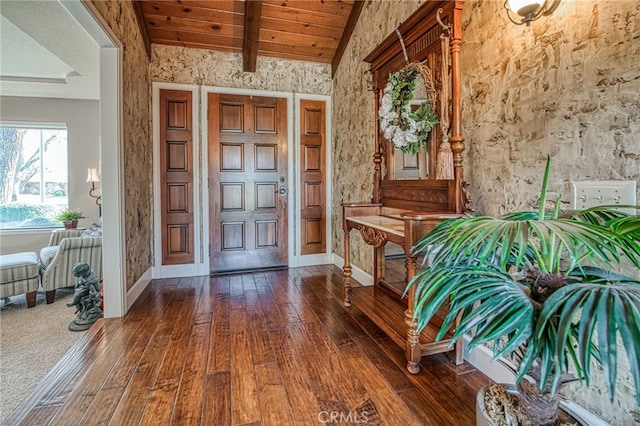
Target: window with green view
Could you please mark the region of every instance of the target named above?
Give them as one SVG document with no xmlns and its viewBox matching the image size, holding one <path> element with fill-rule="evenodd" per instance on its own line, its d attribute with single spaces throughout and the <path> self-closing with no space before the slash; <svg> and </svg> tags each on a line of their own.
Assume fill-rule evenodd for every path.
<svg viewBox="0 0 640 426">
<path fill-rule="evenodd" d="M 0 229 L 13 229 L 51 227 L 60 226 L 54 219 L 61 209 L 68 207 L 67 129 L 65 124 L 0 123 Z"/>
</svg>

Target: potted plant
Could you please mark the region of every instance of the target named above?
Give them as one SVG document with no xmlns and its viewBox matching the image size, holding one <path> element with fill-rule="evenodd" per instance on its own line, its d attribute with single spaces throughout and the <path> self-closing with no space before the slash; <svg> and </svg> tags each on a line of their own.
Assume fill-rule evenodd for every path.
<svg viewBox="0 0 640 426">
<path fill-rule="evenodd" d="M 56 216 L 55 220 L 64 224 L 65 229 L 73 229 L 77 228 L 78 220 L 84 218 L 83 213 L 78 209 L 73 210 L 68 208 L 65 208 Z"/>
<path fill-rule="evenodd" d="M 442 306 L 449 306 L 437 339 L 452 329 L 454 340 L 467 333 L 472 334 L 468 349 L 486 343 L 493 343 L 493 358 L 507 357 L 514 361 L 519 403 L 533 425 L 555 424 L 561 386 L 574 378 L 589 384 L 592 360 L 602 366 L 607 389 L 612 401 L 615 387 L 619 337 L 627 354 L 636 389 L 636 402 L 640 406 L 640 281 L 619 271 L 629 269 L 634 275 L 640 268 L 640 217 L 627 215 L 609 207 L 593 208 L 561 216 L 557 199 L 553 212 L 545 210 L 550 162 L 548 158 L 538 211 L 514 213 L 498 218 L 485 216 L 450 219 L 422 238 L 413 249 L 431 259 L 430 265 L 418 272 L 407 287 L 415 287 L 414 318 L 421 331 Z"/>
</svg>

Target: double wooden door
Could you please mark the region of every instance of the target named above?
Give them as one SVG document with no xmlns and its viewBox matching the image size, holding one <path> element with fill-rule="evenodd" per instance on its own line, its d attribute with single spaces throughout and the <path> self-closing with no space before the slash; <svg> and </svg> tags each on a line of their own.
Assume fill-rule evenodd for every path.
<svg viewBox="0 0 640 426">
<path fill-rule="evenodd" d="M 208 102 L 210 229 L 210 262 L 212 272 L 219 272 L 280 267 L 288 264 L 287 253 L 287 198 L 288 179 L 287 172 L 287 99 L 221 94 L 208 94 Z"/>
</svg>

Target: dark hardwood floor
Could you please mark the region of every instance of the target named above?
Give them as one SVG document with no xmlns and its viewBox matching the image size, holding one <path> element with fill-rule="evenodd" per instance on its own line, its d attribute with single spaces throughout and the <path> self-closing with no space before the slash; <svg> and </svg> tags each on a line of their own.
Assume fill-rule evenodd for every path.
<svg viewBox="0 0 640 426">
<path fill-rule="evenodd" d="M 43 380 L 26 400 L 3 422 L 7 425 L 169 425 L 306 425 L 329 424 L 406 425 L 474 425 L 476 391 L 490 380 L 467 363 L 456 367 L 444 354 L 423 358 L 419 375 L 413 376 L 406 371 L 404 353 L 356 308 L 345 309 L 342 305 L 342 277 L 340 269 L 332 265 L 223 276 L 154 280 L 125 317 L 98 321 Z"/>
</svg>

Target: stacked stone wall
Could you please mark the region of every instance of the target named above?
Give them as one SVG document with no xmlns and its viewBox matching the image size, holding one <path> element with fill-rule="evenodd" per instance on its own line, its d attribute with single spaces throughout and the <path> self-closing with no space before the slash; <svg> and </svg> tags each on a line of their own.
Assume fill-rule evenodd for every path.
<svg viewBox="0 0 640 426">
<path fill-rule="evenodd" d="M 640 4 L 636 1 L 561 1 L 558 9 L 550 16 L 541 18 L 530 26 L 516 26 L 507 19 L 502 0 L 468 0 L 464 4 L 462 62 L 463 134 L 466 140 L 465 177 L 470 183 L 477 213 L 491 215 L 536 208 L 547 154 L 554 159 L 549 195 L 562 197 L 563 207 L 568 207 L 570 180 L 640 180 Z M 333 251 L 344 255 L 340 203 L 347 201 L 365 201 L 371 198 L 375 119 L 373 94 L 364 86 L 365 56 L 423 2 L 401 1 L 367 1 L 334 80 L 333 139 Z M 613 424 L 633 424 L 640 419 L 635 403 L 635 393 L 628 365 L 623 356 L 619 368 L 616 401 L 611 404 L 600 376 L 590 385 L 572 385 L 567 394 Z M 372 274 L 372 249 L 353 238 L 352 264 Z"/>
</svg>

